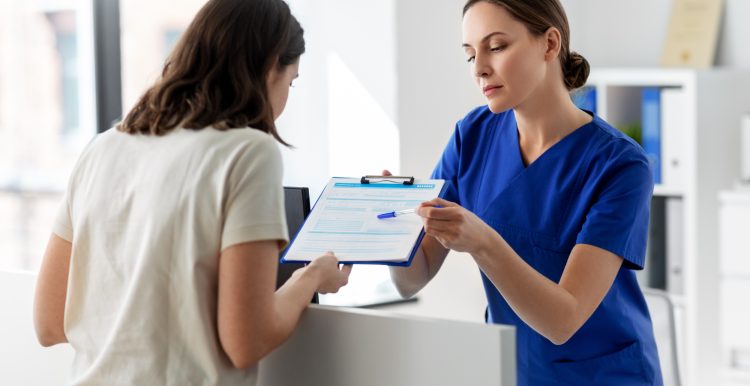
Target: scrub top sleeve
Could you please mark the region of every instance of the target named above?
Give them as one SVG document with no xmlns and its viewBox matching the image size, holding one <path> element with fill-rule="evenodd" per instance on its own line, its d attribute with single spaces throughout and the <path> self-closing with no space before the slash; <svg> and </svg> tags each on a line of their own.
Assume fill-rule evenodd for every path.
<svg viewBox="0 0 750 386">
<path fill-rule="evenodd" d="M 452 182 L 446 190 L 444 197 L 445 200 L 461 205 L 458 190 L 458 176 L 460 153 L 461 140 L 460 131 L 463 119 L 456 124 L 456 128 L 444 151 L 442 156 L 432 174 L 431 179 L 441 179 Z"/>
<path fill-rule="evenodd" d="M 643 157 L 623 157 L 615 163 L 610 172 L 603 176 L 601 185 L 586 216 L 582 229 L 577 238 L 577 244 L 589 244 L 609 251 L 625 259 L 623 266 L 629 269 L 640 270 L 644 268 L 648 231 L 651 199 L 653 191 L 653 171 L 647 158 Z"/>
</svg>

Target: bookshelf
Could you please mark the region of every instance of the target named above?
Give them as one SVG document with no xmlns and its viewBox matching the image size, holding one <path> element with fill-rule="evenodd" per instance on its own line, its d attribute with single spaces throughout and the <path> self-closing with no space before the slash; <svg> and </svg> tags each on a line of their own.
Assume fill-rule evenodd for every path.
<svg viewBox="0 0 750 386">
<path fill-rule="evenodd" d="M 750 233 L 750 186 L 738 184 L 735 189 L 723 191 L 719 194 L 720 209 L 719 213 L 720 225 L 720 265 L 721 281 L 720 285 L 721 329 L 722 368 L 721 373 L 724 385 L 743 386 L 750 385 L 750 320 L 750 303 L 746 300 L 750 291 L 750 250 L 747 243 L 747 238 Z"/>
<path fill-rule="evenodd" d="M 596 113 L 615 127 L 631 124 L 640 118 L 641 92 L 646 87 L 675 90 L 678 97 L 670 102 L 668 111 L 662 110 L 662 129 L 661 138 L 663 182 L 654 187 L 654 197 L 681 203 L 679 222 L 672 221 L 671 232 L 678 234 L 679 261 L 666 263 L 667 289 L 675 305 L 679 364 L 683 383 L 689 385 L 718 384 L 721 363 L 719 306 L 718 213 L 719 206 L 717 198 L 719 191 L 730 188 L 740 174 L 740 121 L 743 113 L 750 112 L 750 71 L 731 69 L 696 70 L 690 69 L 638 69 L 594 68 L 591 72 L 587 86 L 596 89 Z M 681 280 L 679 288 L 675 289 L 669 284 L 670 278 Z M 664 124 L 667 115 L 673 120 L 669 126 Z M 673 270 L 675 262 L 680 268 Z"/>
</svg>

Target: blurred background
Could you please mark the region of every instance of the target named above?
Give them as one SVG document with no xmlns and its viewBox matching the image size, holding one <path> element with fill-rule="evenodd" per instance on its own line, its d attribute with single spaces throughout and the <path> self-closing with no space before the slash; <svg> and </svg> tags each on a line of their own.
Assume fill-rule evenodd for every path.
<svg viewBox="0 0 750 386">
<path fill-rule="evenodd" d="M 300 77 L 291 93 L 288 108 L 278 123 L 282 136 L 296 147 L 285 151 L 285 184 L 310 187 L 313 198 L 319 194 L 329 176 L 356 176 L 385 170 L 428 178 L 457 121 L 474 107 L 485 104 L 470 78 L 461 45 L 461 0 L 377 0 L 289 0 L 290 5 L 306 31 L 307 53 L 302 57 Z M 205 0 L 104 0 L 95 2 L 74 0 L 7 0 L 0 2 L 0 224 L 0 268 L 37 270 L 49 233 L 49 227 L 78 154 L 98 130 L 105 130 L 129 111 L 143 91 L 157 78 L 168 54 Z M 571 47 L 586 57 L 593 67 L 658 67 L 671 11 L 671 0 L 563 0 L 571 25 Z M 727 68 L 750 68 L 750 51 L 745 47 L 750 36 L 750 1 L 727 0 L 715 65 Z M 94 4 L 100 8 L 99 28 L 101 51 L 119 47 L 118 63 L 111 65 L 112 58 L 95 58 Z M 121 102 L 118 110 L 100 106 L 112 101 Z M 121 87 L 106 87 L 108 83 L 120 80 Z M 104 18 L 119 17 L 119 22 L 106 23 Z M 107 3 L 118 3 L 115 12 Z M 101 95 L 114 90 L 120 95 Z"/>
<path fill-rule="evenodd" d="M 472 81 L 461 44 L 461 16 L 464 0 L 288 0 L 293 12 L 304 28 L 307 47 L 286 110 L 277 123 L 281 136 L 295 148 L 283 150 L 286 186 L 309 187 L 313 203 L 331 176 L 356 177 L 388 169 L 394 173 L 428 179 L 455 127 L 455 123 L 475 107 L 486 104 L 482 95 Z M 0 0 L 0 271 L 38 271 L 53 220 L 77 157 L 93 136 L 117 123 L 161 72 L 166 57 L 205 0 Z M 673 0 L 563 0 L 571 26 L 571 48 L 587 58 L 593 70 L 591 90 L 597 90 L 600 116 L 612 100 L 630 100 L 628 91 L 649 86 L 679 87 L 694 96 L 723 81 L 710 79 L 740 79 L 738 87 L 750 88 L 747 77 L 731 78 L 750 71 L 750 0 L 725 0 L 713 69 L 684 73 L 659 70 L 673 5 Z M 677 222 L 685 230 L 678 248 L 685 248 L 686 287 L 674 293 L 673 299 L 683 314 L 680 354 L 686 384 L 713 384 L 724 378 L 728 384 L 750 384 L 750 346 L 729 352 L 720 347 L 722 337 L 719 316 L 700 319 L 703 313 L 718 315 L 720 286 L 718 190 L 731 189 L 733 178 L 739 178 L 739 148 L 726 147 L 726 159 L 716 149 L 700 152 L 702 110 L 694 104 L 681 111 L 690 116 L 696 133 L 685 145 L 696 151 L 683 154 L 686 167 L 696 169 L 681 187 L 664 185 L 656 196 L 684 200 L 686 220 Z M 486 302 L 476 266 L 468 255 L 452 254 L 439 276 L 423 292 L 416 303 L 382 307 L 395 312 L 482 322 Z M 701 195 L 702 164 L 724 169 L 731 176 L 714 182 L 708 198 Z M 387 268 L 356 268 L 361 282 L 376 283 L 387 279 Z M 735 102 L 739 93 L 706 92 L 717 105 Z M 703 244 L 689 244 L 706 233 L 699 216 L 706 216 L 713 232 Z M 667 290 L 667 283 L 643 281 L 644 285 Z M 623 119 L 619 128 L 626 130 L 632 122 Z M 610 107 L 609 118 L 616 121 L 619 115 Z M 625 85 L 622 92 L 611 88 L 614 83 Z M 739 118 L 730 130 L 740 133 Z"/>
</svg>

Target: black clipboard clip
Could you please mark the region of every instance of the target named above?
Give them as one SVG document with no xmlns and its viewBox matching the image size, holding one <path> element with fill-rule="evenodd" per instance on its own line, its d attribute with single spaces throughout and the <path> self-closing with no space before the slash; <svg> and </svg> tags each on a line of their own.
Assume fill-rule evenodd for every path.
<svg viewBox="0 0 750 386">
<path fill-rule="evenodd" d="M 408 176 L 390 176 L 370 175 L 366 175 L 361 178 L 361 184 L 368 184 L 391 183 L 399 184 L 403 183 L 403 185 L 413 185 L 415 180 L 414 177 Z"/>
</svg>

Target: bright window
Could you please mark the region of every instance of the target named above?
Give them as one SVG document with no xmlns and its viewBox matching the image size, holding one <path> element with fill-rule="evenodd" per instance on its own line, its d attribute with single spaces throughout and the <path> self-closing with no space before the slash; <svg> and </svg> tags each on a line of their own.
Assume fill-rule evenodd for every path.
<svg viewBox="0 0 750 386">
<path fill-rule="evenodd" d="M 51 226 L 72 169 L 82 149 L 95 133 L 93 30 L 91 3 L 83 1 L 48 0 L 44 1 L 0 1 L 0 269 L 38 270 L 50 233 Z"/>
<path fill-rule="evenodd" d="M 120 0 L 121 46 L 123 97 L 123 115 L 127 114 L 142 94 L 158 77 L 161 73 L 167 56 L 200 9 L 205 4 L 207 0 Z"/>
</svg>

